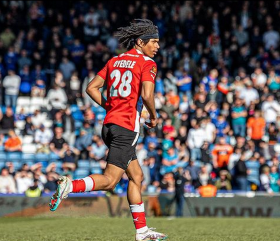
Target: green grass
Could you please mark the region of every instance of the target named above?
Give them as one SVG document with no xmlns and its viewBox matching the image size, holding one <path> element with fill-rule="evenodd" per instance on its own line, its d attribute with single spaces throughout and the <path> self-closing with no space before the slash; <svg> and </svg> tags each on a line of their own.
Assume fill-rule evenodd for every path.
<svg viewBox="0 0 280 241">
<path fill-rule="evenodd" d="M 42 217 L 40 218 L 0 218 L 0 241 L 91 241 L 95 240 L 104 241 L 130 241 L 134 240 L 134 229 L 131 218 L 104 218 L 92 217 L 78 218 L 74 217 L 52 218 Z M 152 227 L 156 227 L 159 231 L 167 233 L 170 241 L 250 241 L 280 241 L 279 219 L 256 219 L 246 218 L 242 219 L 232 218 L 186 218 L 178 219 L 156 218 L 149 218 L 148 225 Z"/>
</svg>

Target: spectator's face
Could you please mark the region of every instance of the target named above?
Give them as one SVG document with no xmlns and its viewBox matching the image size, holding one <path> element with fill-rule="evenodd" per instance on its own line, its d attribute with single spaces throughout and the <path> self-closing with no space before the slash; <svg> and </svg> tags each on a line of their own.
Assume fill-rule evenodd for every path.
<svg viewBox="0 0 280 241">
<path fill-rule="evenodd" d="M 9 175 L 9 173 L 7 169 L 3 169 L 1 173 L 1 177 L 2 175 L 4 177 Z"/>
</svg>

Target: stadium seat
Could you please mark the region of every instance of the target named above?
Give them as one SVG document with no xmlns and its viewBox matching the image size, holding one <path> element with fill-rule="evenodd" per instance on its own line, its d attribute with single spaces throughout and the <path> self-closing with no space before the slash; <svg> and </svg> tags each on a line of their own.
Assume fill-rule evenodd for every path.
<svg viewBox="0 0 280 241">
<path fill-rule="evenodd" d="M 78 168 L 88 169 L 89 171 L 90 167 L 90 162 L 87 160 L 78 160 Z"/>
<path fill-rule="evenodd" d="M 7 159 L 6 153 L 4 152 L 0 152 L 0 161 L 6 161 Z"/>
<path fill-rule="evenodd" d="M 40 110 L 41 108 L 41 106 L 37 105 L 31 105 L 29 109 L 29 114 L 33 114 L 36 110 Z"/>
<path fill-rule="evenodd" d="M 5 114 L 6 112 L 6 106 L 4 105 L 2 105 L 1 108 L 2 113 Z"/>
<path fill-rule="evenodd" d="M 41 153 L 37 153 L 35 156 L 35 160 L 38 162 L 43 161 L 48 161 L 50 157 L 49 154 Z"/>
<path fill-rule="evenodd" d="M 14 161 L 13 163 L 15 171 L 19 170 L 21 168 L 23 164 L 21 161 Z"/>
<path fill-rule="evenodd" d="M 0 160 L 0 168 L 1 170 L 4 166 L 5 168 L 6 162 L 7 161 L 4 161 Z"/>
<path fill-rule="evenodd" d="M 26 106 L 30 105 L 30 97 L 21 96 L 17 98 L 17 106 Z"/>
<path fill-rule="evenodd" d="M 25 123 L 27 123 L 23 120 L 19 120 L 15 122 L 15 127 L 20 130 L 23 130 L 25 127 Z"/>
<path fill-rule="evenodd" d="M 77 120 L 79 121 L 83 121 L 84 119 L 82 111 L 79 109 L 78 105 L 71 105 L 70 109 L 71 109 L 73 119 L 74 118 L 77 122 Z"/>
<path fill-rule="evenodd" d="M 44 98 L 40 97 L 32 97 L 30 103 L 32 105 L 36 105 L 41 107 L 45 105 L 45 103 Z"/>
<path fill-rule="evenodd" d="M 74 178 L 77 179 L 83 178 L 89 175 L 89 171 L 86 169 L 79 169 L 78 167 L 74 173 Z"/>
<path fill-rule="evenodd" d="M 24 137 L 23 135 L 22 142 L 24 144 L 31 144 L 33 142 L 34 138 L 32 135 L 25 135 Z"/>
<path fill-rule="evenodd" d="M 49 119 L 45 120 L 43 124 L 44 124 L 45 128 L 52 128 L 53 126 L 53 121 L 51 120 L 47 120 Z"/>
<path fill-rule="evenodd" d="M 102 169 L 97 167 L 93 167 L 95 168 L 91 168 L 91 174 L 102 174 Z"/>
<path fill-rule="evenodd" d="M 28 154 L 30 153 L 22 153 L 22 157 L 21 155 L 22 161 L 30 161 L 30 160 L 34 161 L 35 159 L 35 154 L 30 154 L 32 153 Z"/>
<path fill-rule="evenodd" d="M 23 144 L 22 148 L 22 152 L 25 153 L 34 153 L 32 154 L 36 153 L 37 149 L 37 145 L 35 144 Z"/>
<path fill-rule="evenodd" d="M 16 107 L 16 111 L 15 111 L 17 114 L 21 112 L 22 108 L 24 111 L 23 113 L 25 114 L 29 114 L 30 111 L 28 110 L 30 109 L 29 105 L 25 106 L 18 106 Z"/>
<path fill-rule="evenodd" d="M 61 158 L 55 153 L 51 152 L 49 156 L 49 158 L 53 161 L 55 161 Z"/>
<path fill-rule="evenodd" d="M 82 122 L 77 120 L 77 121 L 74 122 L 75 125 L 75 129 L 78 130 L 82 127 L 83 123 Z"/>
<path fill-rule="evenodd" d="M 4 146 L 2 144 L 0 147 L 0 152 L 4 151 Z"/>
<path fill-rule="evenodd" d="M 23 155 L 19 152 L 10 152 L 8 153 L 7 154 L 7 160 L 11 161 L 15 162 L 13 161 L 17 161 L 21 160 L 21 155 Z"/>
<path fill-rule="evenodd" d="M 100 168 L 100 163 L 96 161 L 92 161 L 90 165 L 92 169 L 93 168 Z"/>
</svg>

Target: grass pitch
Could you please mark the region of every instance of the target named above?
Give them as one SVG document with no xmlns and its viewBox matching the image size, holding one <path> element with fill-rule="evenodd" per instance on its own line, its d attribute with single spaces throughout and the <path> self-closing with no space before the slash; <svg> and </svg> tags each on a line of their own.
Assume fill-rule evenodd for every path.
<svg viewBox="0 0 280 241">
<path fill-rule="evenodd" d="M 92 241 L 96 240 L 103 241 L 134 241 L 134 227 L 131 218 L 110 218 L 86 217 L 82 218 L 73 217 L 49 218 L 41 217 L 39 218 L 0 218 L 0 241 Z M 279 219 L 246 218 L 242 219 L 232 218 L 183 218 L 179 219 L 155 218 L 150 218 L 147 223 L 151 227 L 156 227 L 158 231 L 167 233 L 170 241 L 265 241 L 280 241 Z"/>
</svg>

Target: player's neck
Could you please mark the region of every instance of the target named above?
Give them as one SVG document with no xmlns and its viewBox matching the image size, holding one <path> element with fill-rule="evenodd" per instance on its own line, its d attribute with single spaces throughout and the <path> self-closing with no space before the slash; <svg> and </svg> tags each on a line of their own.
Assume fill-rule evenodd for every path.
<svg viewBox="0 0 280 241">
<path fill-rule="evenodd" d="M 136 46 L 133 48 L 139 53 L 143 54 L 144 56 L 144 53 L 140 47 Z"/>
</svg>

